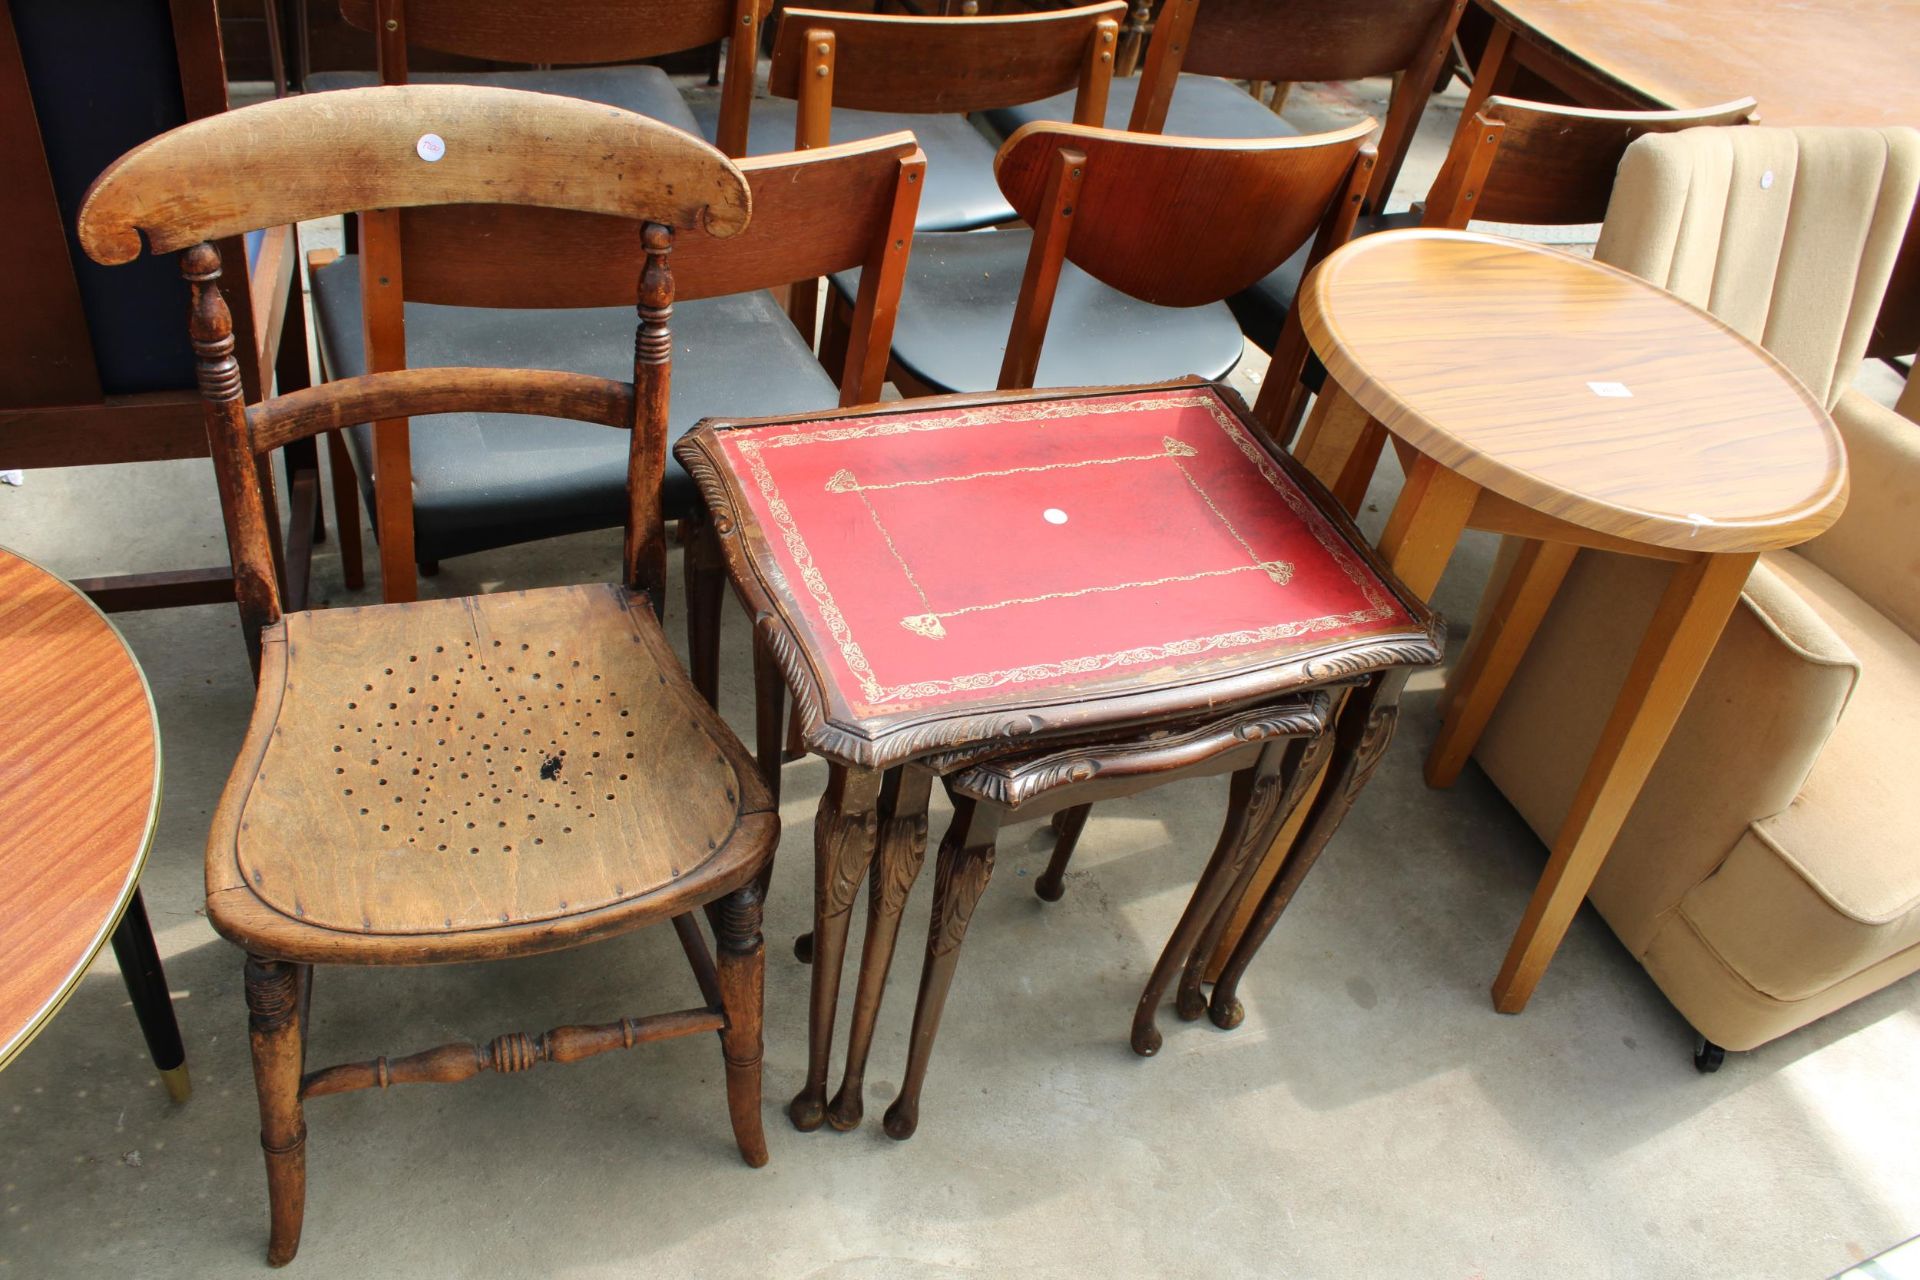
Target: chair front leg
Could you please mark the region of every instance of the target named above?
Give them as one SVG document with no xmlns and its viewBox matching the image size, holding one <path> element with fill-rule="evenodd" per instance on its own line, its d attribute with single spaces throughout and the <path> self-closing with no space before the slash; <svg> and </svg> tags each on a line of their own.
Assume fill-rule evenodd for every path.
<svg viewBox="0 0 1920 1280">
<path fill-rule="evenodd" d="M 842 1086 L 828 1107 L 827 1120 L 835 1128 L 846 1132 L 858 1126 L 864 1114 L 862 1093 L 865 1069 L 906 900 L 925 860 L 928 826 L 927 813 L 933 776 L 930 771 L 906 765 L 889 773 L 881 795 L 879 851 L 872 865 L 869 889 L 869 914 L 850 1029 L 847 1061 Z"/>
<path fill-rule="evenodd" d="M 721 1034 L 726 1073 L 728 1105 L 733 1132 L 742 1155 L 749 1167 L 763 1167 L 769 1159 L 761 1117 L 765 951 L 762 930 L 763 901 L 758 881 L 751 881 L 717 902 L 713 914 L 718 954 L 718 979 L 726 1025 Z"/>
<path fill-rule="evenodd" d="M 306 1136 L 300 1092 L 303 1051 L 301 1021 L 302 970 L 306 967 L 249 954 L 244 973 L 249 1016 L 249 1031 L 261 1120 L 261 1143 L 265 1154 L 271 1215 L 268 1263 L 274 1266 L 286 1265 L 298 1251 L 303 1223 L 306 1178 L 304 1145 Z"/>
<path fill-rule="evenodd" d="M 885 1115 L 884 1131 L 895 1140 L 910 1138 L 918 1126 L 920 1095 L 961 946 L 974 910 L 991 876 L 997 833 L 1004 812 L 996 805 L 962 796 L 956 798 L 952 821 L 938 854 L 932 919 L 911 1036 L 908 1061 L 901 1091 Z"/>
<path fill-rule="evenodd" d="M 1365 689 L 1350 694 L 1337 723 L 1325 782 L 1317 794 L 1293 846 L 1215 982 L 1208 1011 L 1210 1019 L 1223 1030 L 1237 1027 L 1244 1018 L 1244 1009 L 1237 997 L 1237 983 L 1335 832 L 1384 755 L 1397 722 L 1399 696 L 1409 673 L 1402 670 L 1387 673 Z"/>
</svg>

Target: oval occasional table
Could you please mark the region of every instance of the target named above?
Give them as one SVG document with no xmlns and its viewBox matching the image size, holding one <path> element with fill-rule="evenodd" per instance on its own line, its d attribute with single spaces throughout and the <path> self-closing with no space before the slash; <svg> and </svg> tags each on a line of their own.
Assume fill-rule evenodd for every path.
<svg viewBox="0 0 1920 1280">
<path fill-rule="evenodd" d="M 1826 412 L 1775 358 L 1705 313 L 1628 273 L 1542 246 L 1467 232 L 1407 231 L 1364 237 L 1331 254 L 1301 290 L 1301 325 L 1330 376 L 1294 452 L 1352 508 L 1359 502 L 1383 441 L 1391 437 L 1408 477 L 1378 546 L 1390 568 L 1414 593 L 1429 597 L 1465 527 L 1522 537 L 1526 546 L 1487 624 L 1472 639 L 1449 683 L 1444 722 L 1426 768 L 1430 785 L 1448 785 L 1466 760 L 1579 548 L 1592 548 L 1673 562 L 1674 568 L 1492 991 L 1499 1011 L 1523 1009 L 1604 860 L 1697 680 L 1760 552 L 1800 544 L 1830 526 L 1843 508 L 1848 486 L 1844 447 Z"/>
<path fill-rule="evenodd" d="M 45 569 L 0 548 L 0 811 L 6 822 L 0 830 L 0 1068 L 12 1060 L 68 998 L 109 936 L 154 1061 L 173 1100 L 184 1101 L 191 1092 L 187 1069 L 163 971 L 138 888 L 155 829 L 160 789 L 158 725 L 145 677 L 116 629 L 86 596 Z"/>
</svg>

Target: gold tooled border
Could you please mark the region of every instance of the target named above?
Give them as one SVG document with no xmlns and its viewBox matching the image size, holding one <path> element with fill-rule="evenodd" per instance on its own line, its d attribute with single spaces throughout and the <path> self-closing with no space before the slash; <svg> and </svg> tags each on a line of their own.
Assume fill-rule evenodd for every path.
<svg viewBox="0 0 1920 1280">
<path fill-rule="evenodd" d="M 724 435 L 745 462 L 788 551 L 842 657 L 870 706 L 967 692 L 1196 655 L 1218 649 L 1247 648 L 1279 640 L 1378 621 L 1394 616 L 1397 608 L 1340 539 L 1328 520 L 1297 487 L 1284 479 L 1270 457 L 1248 435 L 1211 390 L 1195 394 L 1160 394 L 1123 400 L 1085 399 L 987 404 L 917 416 L 894 417 L 807 433 L 775 426 Z M 1012 420 L 1058 419 L 1131 412 L 1163 407 L 1203 408 L 1274 490 L 1368 602 L 1368 609 L 1050 662 L 893 686 L 882 684 L 863 653 L 777 487 L 762 455 L 764 450 L 992 424 Z"/>
</svg>

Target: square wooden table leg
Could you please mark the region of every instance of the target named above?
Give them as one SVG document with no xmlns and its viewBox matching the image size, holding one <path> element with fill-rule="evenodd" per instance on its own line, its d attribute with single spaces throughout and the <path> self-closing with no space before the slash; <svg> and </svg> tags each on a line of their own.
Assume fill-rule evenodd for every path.
<svg viewBox="0 0 1920 1280">
<path fill-rule="evenodd" d="M 883 775 L 878 771 L 834 763 L 830 767 L 827 787 L 820 801 L 815 824 L 815 884 L 807 1080 L 790 1105 L 788 1114 L 795 1127 L 803 1131 L 817 1129 L 825 1119 L 830 1054 L 840 981 L 852 906 L 875 853 L 878 830 L 878 800 Z"/>
<path fill-rule="evenodd" d="M 1292 452 L 1334 495 L 1350 515 L 1359 509 L 1386 439 L 1386 431 L 1347 394 L 1330 380 L 1317 398 Z"/>
<path fill-rule="evenodd" d="M 1679 716 L 1752 570 L 1755 554 L 1707 555 L 1677 567 L 1644 637 L 1587 770 L 1493 988 L 1494 1006 L 1504 1013 L 1522 1011 L 1575 915 Z"/>
<path fill-rule="evenodd" d="M 1502 584 L 1482 633 L 1472 635 L 1457 669 L 1449 675 L 1441 730 L 1429 754 L 1425 769 L 1426 784 L 1436 788 L 1450 787 L 1471 754 L 1577 554 L 1577 546 L 1529 540 L 1525 544 Z"/>
</svg>

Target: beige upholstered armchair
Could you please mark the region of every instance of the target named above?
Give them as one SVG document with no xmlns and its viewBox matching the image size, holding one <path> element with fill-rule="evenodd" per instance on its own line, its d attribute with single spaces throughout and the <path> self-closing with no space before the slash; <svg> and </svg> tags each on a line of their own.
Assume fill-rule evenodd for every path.
<svg viewBox="0 0 1920 1280">
<path fill-rule="evenodd" d="M 1764 556 L 1590 895 L 1604 918 L 1706 1041 L 1695 1064 L 1712 1070 L 1725 1049 L 1753 1048 L 1920 969 L 1920 426 L 1850 390 L 1920 179 L 1920 135 L 1910 130 L 1746 128 L 1700 129 L 1637 140 L 1624 157 L 1596 256 L 1665 286 L 1772 350 L 1830 408 L 1850 450 L 1850 506 L 1832 530 L 1800 548 Z M 1478 746 L 1478 762 L 1539 835 L 1553 838 L 1669 570 L 1656 563 L 1586 550 L 1578 558 Z"/>
</svg>

